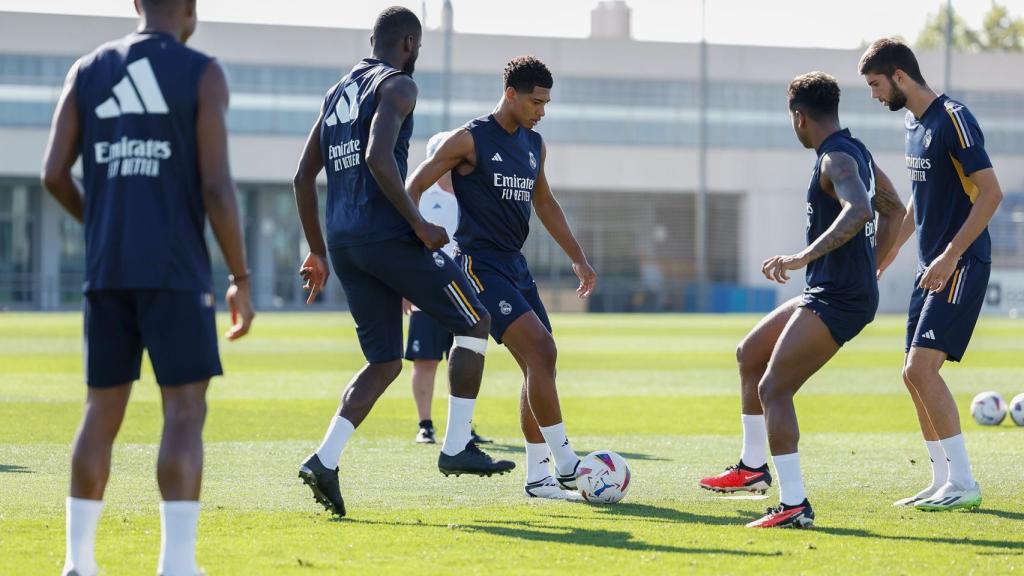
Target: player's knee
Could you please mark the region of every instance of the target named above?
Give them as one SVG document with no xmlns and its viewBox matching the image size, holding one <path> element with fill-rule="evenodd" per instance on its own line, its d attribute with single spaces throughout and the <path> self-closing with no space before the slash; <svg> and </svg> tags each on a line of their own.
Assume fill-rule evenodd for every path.
<svg viewBox="0 0 1024 576">
<path fill-rule="evenodd" d="M 195 397 L 178 398 L 172 401 L 165 401 L 164 406 L 164 417 L 165 425 L 173 425 L 188 428 L 190 427 L 201 428 L 206 417 L 207 407 L 205 397 L 199 396 Z"/>
<path fill-rule="evenodd" d="M 550 334 L 547 333 L 535 339 L 531 346 L 530 364 L 542 369 L 554 372 L 557 359 L 557 346 L 554 340 Z"/>
<path fill-rule="evenodd" d="M 386 383 L 384 384 L 389 384 L 398 378 L 403 368 L 402 361 L 399 359 L 396 360 L 372 364 L 372 368 L 378 373 L 378 377 Z"/>
<path fill-rule="evenodd" d="M 746 373 L 754 371 L 758 368 L 758 364 L 764 361 L 759 360 L 760 355 L 755 353 L 750 344 L 745 339 L 736 346 L 736 359 L 740 373 Z"/>
<path fill-rule="evenodd" d="M 921 363 L 912 360 L 907 362 L 903 369 L 903 377 L 908 386 L 911 386 L 917 389 L 927 385 L 934 375 L 934 371 L 929 367 Z"/>
<path fill-rule="evenodd" d="M 757 393 L 763 406 L 782 397 L 785 394 L 783 388 L 774 376 L 770 375 L 765 375 L 758 384 Z"/>
<path fill-rule="evenodd" d="M 469 331 L 466 335 L 471 337 L 487 339 L 489 335 L 491 324 L 491 316 L 485 312 L 480 315 L 479 320 Z"/>
</svg>

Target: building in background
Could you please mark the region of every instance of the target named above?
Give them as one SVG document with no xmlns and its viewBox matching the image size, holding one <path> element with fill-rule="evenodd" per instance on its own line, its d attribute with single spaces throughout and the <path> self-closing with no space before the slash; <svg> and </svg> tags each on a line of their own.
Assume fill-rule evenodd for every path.
<svg viewBox="0 0 1024 576">
<path fill-rule="evenodd" d="M 595 38 L 567 39 L 462 34 L 454 35 L 449 126 L 442 123 L 442 36 L 427 30 L 415 77 L 420 87 L 410 167 L 422 160 L 425 138 L 492 110 L 502 89 L 501 71 L 510 57 L 532 53 L 547 63 L 555 75 L 553 100 L 539 129 L 548 144 L 547 176 L 601 277 L 598 292 L 584 305 L 571 293 L 576 284 L 565 258 L 537 221 L 525 251 L 552 310 L 684 310 L 693 308 L 695 193 L 697 185 L 698 45 L 632 41 L 616 18 L 630 17 L 623 3 L 609 2 L 593 19 Z M 801 290 L 801 275 L 781 289 L 761 278 L 760 261 L 771 255 L 798 251 L 804 244 L 804 196 L 814 155 L 796 142 L 786 108 L 785 88 L 792 76 L 819 69 L 837 76 L 843 88 L 841 119 L 871 148 L 906 200 L 910 190 L 903 163 L 903 118 L 873 102 L 855 68 L 861 51 L 712 45 L 709 51 L 708 274 L 714 284 L 709 302 L 713 311 L 762 309 Z M 232 93 L 230 117 L 232 166 L 239 188 L 257 305 L 262 309 L 299 307 L 305 301 L 297 271 L 305 252 L 290 184 L 300 150 L 328 88 L 369 50 L 369 30 L 202 22 L 190 44 L 219 57 L 228 72 Z M 0 308 L 55 309 L 79 306 L 84 253 L 82 230 L 40 188 L 38 176 L 49 123 L 65 73 L 76 57 L 136 26 L 132 19 L 3 12 L 4 34 L 0 36 Z M 954 55 L 952 95 L 965 100 L 980 121 L 1007 198 L 992 227 L 994 254 L 992 307 L 1004 312 L 1024 304 L 1024 76 L 1009 71 L 1024 69 L 1024 56 L 994 53 Z M 905 311 L 917 258 L 908 249 L 882 281 L 882 311 Z M 920 55 L 925 77 L 941 82 L 941 53 Z M 344 294 L 332 279 L 321 305 L 344 307 Z M 217 279 L 227 282 L 218 249 L 211 244 Z"/>
</svg>

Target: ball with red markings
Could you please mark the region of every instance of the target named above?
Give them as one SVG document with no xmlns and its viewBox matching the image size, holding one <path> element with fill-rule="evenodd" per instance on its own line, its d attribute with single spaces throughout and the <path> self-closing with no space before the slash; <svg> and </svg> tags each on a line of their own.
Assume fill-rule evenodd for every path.
<svg viewBox="0 0 1024 576">
<path fill-rule="evenodd" d="M 631 474 L 628 464 L 623 457 L 612 451 L 603 450 L 593 452 L 582 459 L 578 472 L 577 485 L 581 495 L 589 502 L 598 503 L 615 503 L 621 501 L 628 493 L 631 483 Z"/>
</svg>

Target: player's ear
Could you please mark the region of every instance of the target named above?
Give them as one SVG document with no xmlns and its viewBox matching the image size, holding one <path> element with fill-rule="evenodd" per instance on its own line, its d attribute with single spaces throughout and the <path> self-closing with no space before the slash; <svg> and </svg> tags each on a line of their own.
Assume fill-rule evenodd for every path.
<svg viewBox="0 0 1024 576">
<path fill-rule="evenodd" d="M 514 100 L 516 95 L 516 91 L 515 88 L 511 87 L 506 87 L 505 90 L 505 98 L 510 101 Z"/>
<path fill-rule="evenodd" d="M 141 0 L 134 0 L 134 6 L 136 11 L 138 15 L 142 16 L 142 8 L 140 4 Z"/>
</svg>

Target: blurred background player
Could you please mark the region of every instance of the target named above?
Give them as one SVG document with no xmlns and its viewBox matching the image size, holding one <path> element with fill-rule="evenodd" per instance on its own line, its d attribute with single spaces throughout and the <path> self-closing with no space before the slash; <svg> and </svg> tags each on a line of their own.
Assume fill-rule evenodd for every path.
<svg viewBox="0 0 1024 576">
<path fill-rule="evenodd" d="M 789 84 L 788 97 L 794 130 L 801 144 L 816 151 L 817 159 L 807 196 L 807 248 L 796 255 L 769 257 L 761 269 L 766 278 L 783 284 L 789 280 L 788 271 L 807 267 L 805 293 L 781 305 L 758 323 L 736 349 L 741 382 L 743 445 L 739 463 L 720 475 L 701 479 L 702 488 L 724 492 L 767 490 L 771 483 L 765 448 L 766 433 L 781 486 L 780 503 L 759 520 L 749 523 L 749 527 L 810 527 L 815 517 L 803 487 L 798 450 L 799 430 L 792 398 L 801 386 L 874 318 L 879 298 L 875 273 L 876 249 L 884 254 L 893 244 L 905 210 L 887 177 L 873 163 L 870 152 L 840 124 L 838 113 L 840 90 L 835 78 L 819 71 L 797 77 Z M 873 203 L 879 214 L 877 249 L 875 244 Z"/>
<path fill-rule="evenodd" d="M 409 317 L 409 329 L 404 359 L 412 362 L 412 389 L 419 419 L 416 443 L 431 444 L 436 443 L 431 407 L 437 368 L 441 360 L 447 356 L 453 344 L 453 334 L 430 316 L 422 312 L 407 300 L 403 299 L 403 310 Z M 418 204 L 420 212 L 425 220 L 443 227 L 451 240 L 441 250 L 453 259 L 458 244 L 453 240 L 458 222 L 458 205 L 454 195 L 450 176 L 447 172 L 436 183 L 423 193 Z M 426 148 L 426 157 L 431 158 L 448 133 L 442 132 L 434 135 L 429 139 Z M 478 435 L 474 426 L 471 430 L 471 438 L 478 445 L 492 442 Z"/>
<path fill-rule="evenodd" d="M 913 400 L 932 465 L 932 484 L 914 495 L 893 503 L 931 511 L 979 507 L 982 500 L 980 487 L 974 479 L 961 431 L 956 402 L 939 371 L 946 361 L 962 361 L 986 296 L 991 265 L 991 242 L 987 226 L 1004 196 L 984 146 L 984 136 L 974 115 L 962 103 L 936 93 L 926 84 L 913 51 L 900 40 L 886 38 L 874 42 L 861 57 L 859 71 L 871 88 L 871 96 L 894 112 L 906 108 L 906 160 L 912 186 L 911 208 L 903 222 L 896 245 L 879 262 L 879 275 L 892 262 L 902 245 L 917 230 L 919 263 L 908 315 L 903 378 Z"/>
<path fill-rule="evenodd" d="M 521 398 L 521 426 L 526 439 L 527 471 L 525 490 L 526 496 L 561 499 L 574 498 L 579 460 L 566 435 L 555 384 L 556 349 L 548 316 L 521 250 L 528 236 L 531 208 L 572 262 L 572 268 L 580 282 L 577 293 L 581 299 L 590 295 L 596 283 L 596 274 L 590 266 L 545 178 L 546 149 L 540 135 L 533 129 L 543 116 L 554 83 L 550 72 L 542 62 L 528 55 L 510 60 L 504 71 L 504 93 L 492 114 L 473 120 L 447 138 L 433 157 L 419 166 L 408 184 L 409 192 L 415 199 L 443 175 L 450 172 L 461 212 L 456 236 L 459 246 L 459 262 L 492 317 L 491 334 L 496 342 L 505 344 L 525 375 Z M 548 466 L 553 455 L 557 478 L 551 476 Z"/>
<path fill-rule="evenodd" d="M 514 468 L 512 461 L 494 461 L 471 441 L 471 420 L 482 376 L 490 319 L 461 270 L 440 250 L 449 240 L 444 228 L 427 222 L 403 187 L 418 88 L 412 77 L 423 33 L 419 20 L 409 9 L 394 7 L 383 10 L 376 20 L 371 38 L 372 56 L 362 60 L 329 91 L 301 155 L 294 182 L 299 217 L 310 251 L 299 270 L 310 292 L 307 303 L 313 302 L 329 276 L 327 250 L 348 300 L 366 365 L 351 381 L 318 449 L 300 467 L 299 474 L 317 501 L 339 517 L 346 513 L 338 478 L 338 461 L 346 443 L 402 369 L 403 296 L 455 334 L 448 365 L 450 390 L 448 424 L 437 467 L 444 474 L 498 475 Z M 316 178 L 326 167 L 328 188 L 326 243 L 320 226 Z"/>
<path fill-rule="evenodd" d="M 234 341 L 247 333 L 254 316 L 236 195 L 228 163 L 226 120 L 228 89 L 221 66 L 209 56 L 183 46 L 197 25 L 195 0 L 135 0 L 140 17 L 138 31 L 103 45 L 77 61 L 70 70 L 55 114 L 44 161 L 43 184 L 70 215 L 84 223 L 86 247 L 84 315 L 87 396 L 84 416 L 72 446 L 70 496 L 67 500 L 67 544 L 64 575 L 91 576 L 98 572 L 94 554 L 95 533 L 110 472 L 112 446 L 124 417 L 133 382 L 139 378 L 143 349 L 147 349 L 161 393 L 164 421 L 156 475 L 161 495 L 161 547 L 157 572 L 165 576 L 198 575 L 195 552 L 203 462 L 202 432 L 206 413 L 206 391 L 211 377 L 222 374 L 218 350 L 210 263 L 204 232 L 207 215 L 232 275 L 226 299 L 235 322 L 226 337 Z M 83 183 L 73 180 L 71 167 L 82 156 Z"/>
</svg>

